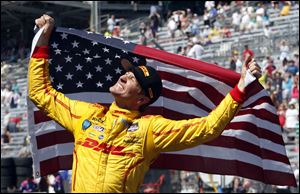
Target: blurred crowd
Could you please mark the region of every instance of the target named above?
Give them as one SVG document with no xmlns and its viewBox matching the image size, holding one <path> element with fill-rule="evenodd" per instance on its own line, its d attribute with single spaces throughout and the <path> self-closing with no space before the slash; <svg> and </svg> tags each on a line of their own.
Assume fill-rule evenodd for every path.
<svg viewBox="0 0 300 194">
<path fill-rule="evenodd" d="M 13 185 L 7 188 L 7 192 L 10 193 L 70 193 L 71 189 L 70 187 L 71 185 L 71 171 L 61 170 L 59 172 L 38 178 L 35 179 L 31 176 L 26 177 L 23 181 L 20 182 L 20 185 L 14 186 Z"/>
</svg>

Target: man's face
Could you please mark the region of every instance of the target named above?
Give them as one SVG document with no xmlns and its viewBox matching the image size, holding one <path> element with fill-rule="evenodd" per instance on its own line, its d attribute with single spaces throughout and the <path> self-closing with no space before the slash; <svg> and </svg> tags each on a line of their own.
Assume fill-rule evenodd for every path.
<svg viewBox="0 0 300 194">
<path fill-rule="evenodd" d="M 143 95 L 142 89 L 132 72 L 127 72 L 119 78 L 115 85 L 111 86 L 109 90 L 116 99 L 122 99 L 135 100 L 141 96 Z"/>
</svg>

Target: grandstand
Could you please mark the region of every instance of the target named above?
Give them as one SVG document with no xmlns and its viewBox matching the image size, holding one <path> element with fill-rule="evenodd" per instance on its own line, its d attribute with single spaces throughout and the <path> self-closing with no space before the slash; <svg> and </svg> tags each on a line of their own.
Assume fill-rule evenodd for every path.
<svg viewBox="0 0 300 194">
<path fill-rule="evenodd" d="M 233 28 L 229 29 L 231 33 L 231 37 L 227 38 L 222 38 L 209 44 L 203 46 L 204 50 L 202 60 L 211 63 L 216 63 L 226 68 L 229 68 L 229 60 L 232 49 L 237 49 L 241 53 L 243 49 L 244 45 L 248 45 L 254 51 L 256 60 L 262 62 L 266 56 L 270 55 L 277 61 L 279 61 L 280 51 L 279 45 L 282 40 L 287 40 L 291 49 L 290 50 L 299 50 L 299 4 L 295 3 L 291 8 L 289 15 L 285 16 L 279 16 L 279 10 L 272 7 L 268 8 L 271 36 L 266 38 L 263 28 L 256 29 L 248 33 L 235 32 Z M 1 61 L 1 69 L 4 63 L 11 65 L 9 73 L 1 77 L 1 84 L 5 84 L 11 79 L 16 79 L 22 93 L 19 104 L 17 108 L 8 108 L 12 116 L 23 115 L 20 125 L 21 131 L 12 133 L 12 142 L 1 146 L 1 157 L 14 157 L 23 146 L 28 129 L 27 106 L 27 66 L 29 57 L 12 62 L 5 62 Z M 77 3 L 72 6 L 65 2 L 61 4 L 57 4 L 46 1 L 41 8 L 38 8 L 41 2 L 35 4 L 32 2 L 24 2 L 20 4 L 14 4 L 9 1 L 1 1 L 1 8 L 5 7 L 10 11 L 18 13 L 17 17 L 20 17 L 28 12 L 35 11 L 30 16 L 31 21 L 25 21 L 31 24 L 33 23 L 33 18 L 43 13 L 67 6 L 69 10 L 62 15 L 72 21 L 73 15 L 78 13 L 77 18 L 81 23 L 79 28 L 84 29 L 88 29 L 89 10 L 86 2 L 81 3 Z M 132 19 L 132 14 L 123 14 L 133 9 L 134 5 L 128 2 L 122 11 L 122 16 L 125 16 L 126 22 L 122 23 L 121 28 L 127 26 L 131 32 L 128 36 L 123 37 L 136 44 L 140 44 L 138 25 L 143 21 L 148 22 L 148 15 L 151 4 L 144 4 L 141 6 L 136 6 L 140 9 Z M 167 22 L 164 22 L 159 28 L 157 35 L 158 39 L 154 41 L 149 38 L 147 46 L 162 49 L 168 52 L 177 53 L 177 48 L 186 46 L 190 40 L 186 37 L 178 33 L 173 41 L 168 32 Z M 299 168 L 299 154 L 297 150 L 295 141 L 290 139 L 300 138 L 298 133 L 289 134 L 293 138 L 288 138 L 288 134 L 284 134 L 284 139 L 286 142 L 286 149 L 291 163 L 296 163 Z M 109 13 L 117 14 L 118 10 L 113 8 L 119 7 L 119 4 L 113 4 L 105 3 L 102 8 L 102 14 L 105 15 L 100 22 L 102 31 L 106 29 L 106 23 Z M 234 3 L 227 11 L 227 17 L 223 23 L 231 24 L 231 14 L 239 8 Z M 5 113 L 3 103 L 1 101 L 1 131 L 6 127 L 3 124 Z M 8 11 L 3 11 L 7 14 L 1 21 L 7 22 L 14 18 Z M 199 16 L 201 21 L 199 28 L 201 29 L 205 28 L 203 16 Z M 72 22 L 66 23 L 60 22 L 63 26 L 73 27 Z M 29 5 L 35 5 L 30 10 Z M 18 11 L 25 7 L 22 13 Z M 4 49 L 1 44 L 1 51 Z M 160 4 L 156 1 L 152 3 Z M 1 27 L 1 32 L 5 31 Z M 6 38 L 1 35 L 1 39 Z M 30 37 L 28 34 L 24 37 Z M 15 18 L 16 21 L 20 18 Z"/>
</svg>

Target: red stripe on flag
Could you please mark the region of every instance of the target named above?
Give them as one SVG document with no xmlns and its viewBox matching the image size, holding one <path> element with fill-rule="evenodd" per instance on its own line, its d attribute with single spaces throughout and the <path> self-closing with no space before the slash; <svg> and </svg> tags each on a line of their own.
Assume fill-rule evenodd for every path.
<svg viewBox="0 0 300 194">
<path fill-rule="evenodd" d="M 190 93 L 184 92 L 177 92 L 172 90 L 166 89 L 168 88 L 163 88 L 162 91 L 162 96 L 172 99 L 182 102 L 188 103 L 197 106 L 207 112 L 210 112 L 211 110 L 203 104 L 198 101 L 189 94 Z"/>
<path fill-rule="evenodd" d="M 66 130 L 62 130 L 60 131 L 56 131 L 41 135 L 37 136 L 36 137 L 37 144 L 37 148 L 40 149 L 50 146 L 57 145 L 55 144 L 60 144 L 74 142 L 74 138 L 72 133 Z"/>
<path fill-rule="evenodd" d="M 151 165 L 151 168 L 160 168 L 182 170 L 203 172 L 213 174 L 229 175 L 233 175 L 245 177 L 265 182 L 265 183 L 292 186 L 296 186 L 294 175 L 292 174 L 281 172 L 268 170 L 264 170 L 257 166 L 247 163 L 234 160 L 226 160 L 214 158 L 205 158 L 197 156 L 184 155 L 176 154 L 161 154 L 157 160 Z"/>
<path fill-rule="evenodd" d="M 42 122 L 51 121 L 52 119 L 46 115 L 47 114 L 40 110 L 36 111 L 34 111 L 34 124 L 37 124 Z"/>
<path fill-rule="evenodd" d="M 167 64 L 171 64 L 185 69 L 189 69 L 194 70 L 194 71 L 203 73 L 203 74 L 221 81 L 224 82 L 232 87 L 236 86 L 235 85 L 238 81 L 240 77 L 241 76 L 237 73 L 231 70 L 225 69 L 216 65 L 212 64 L 206 62 L 193 59 L 183 56 L 166 52 L 161 50 L 154 49 L 144 46 L 140 45 L 136 45 L 134 48 L 133 53 L 144 56 L 145 57 L 157 60 Z M 227 75 L 221 77 L 218 75 Z"/>
<path fill-rule="evenodd" d="M 197 88 L 207 95 L 208 98 L 217 106 L 224 97 L 217 89 L 212 86 L 208 84 L 203 82 L 190 79 L 187 78 L 176 74 L 165 72 L 160 72 L 160 75 L 163 80 L 167 80 L 174 83 L 184 86 Z"/>
<path fill-rule="evenodd" d="M 244 122 L 231 122 L 226 126 L 225 130 L 230 129 L 237 130 L 241 130 L 246 131 L 258 137 L 258 138 L 262 138 L 278 144 L 283 145 L 285 145 L 281 136 L 268 130 L 263 128 L 257 127 L 256 123 Z"/>
<path fill-rule="evenodd" d="M 50 174 L 52 174 L 59 171 L 60 170 L 68 170 L 72 168 L 73 156 L 71 155 L 66 155 L 64 156 L 60 156 L 54 157 L 50 159 L 46 160 L 40 162 L 40 176 L 44 176 Z"/>
</svg>

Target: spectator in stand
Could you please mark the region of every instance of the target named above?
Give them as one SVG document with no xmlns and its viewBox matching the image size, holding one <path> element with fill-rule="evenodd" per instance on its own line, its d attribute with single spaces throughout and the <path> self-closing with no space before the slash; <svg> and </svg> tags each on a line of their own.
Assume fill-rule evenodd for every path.
<svg viewBox="0 0 300 194">
<path fill-rule="evenodd" d="M 210 20 L 209 13 L 205 8 L 203 17 L 204 23 L 205 26 L 210 26 Z"/>
<path fill-rule="evenodd" d="M 286 109 L 286 113 L 285 117 L 286 117 L 285 128 L 289 134 L 289 132 L 294 132 L 296 128 L 296 126 L 299 122 L 299 112 L 296 108 L 296 102 L 295 100 L 291 100 L 288 105 L 289 105 L 287 111 Z"/>
<path fill-rule="evenodd" d="M 200 19 L 196 13 L 194 13 L 191 22 L 192 20 L 191 25 L 191 34 L 192 36 L 196 36 L 199 35 L 200 29 Z"/>
<path fill-rule="evenodd" d="M 10 119 L 11 115 L 10 111 L 7 109 L 6 108 L 4 112 L 5 114 L 3 120 L 3 126 L 6 127 L 7 127 L 8 124 Z M 3 132 L 1 129 L 1 134 L 2 136 Z"/>
<path fill-rule="evenodd" d="M 4 144 L 9 144 L 11 141 L 11 137 L 10 133 L 7 128 L 6 126 L 4 129 L 3 135 L 2 133 L 1 136 L 1 145 Z"/>
<path fill-rule="evenodd" d="M 177 25 L 175 21 L 174 17 L 170 17 L 168 21 L 167 28 L 168 28 L 168 32 L 172 40 L 173 41 L 174 41 L 175 35 L 177 29 Z"/>
<path fill-rule="evenodd" d="M 299 68 L 299 52 L 297 51 L 295 51 L 293 55 L 293 59 L 295 63 L 295 66 Z"/>
<path fill-rule="evenodd" d="M 11 86 L 10 84 L 6 84 L 4 89 L 1 92 L 1 102 L 4 106 L 4 108 L 8 108 L 10 105 L 10 103 L 13 93 L 11 90 Z"/>
<path fill-rule="evenodd" d="M 48 177 L 46 176 L 44 176 L 40 178 L 40 181 L 38 185 L 38 192 L 47 193 L 49 193 L 49 184 Z"/>
<path fill-rule="evenodd" d="M 14 132 L 18 132 L 20 131 L 19 124 L 21 122 L 22 118 L 22 114 L 21 113 L 16 116 L 14 117 L 11 117 L 8 123 L 7 127 L 9 132 L 13 133 Z"/>
<path fill-rule="evenodd" d="M 150 26 L 152 34 L 152 36 L 155 40 L 157 38 L 156 33 L 157 33 L 160 21 L 160 16 L 157 12 L 153 12 L 150 16 L 149 14 L 150 24 Z"/>
<path fill-rule="evenodd" d="M 288 102 L 289 101 L 291 97 L 291 93 L 293 84 L 292 76 L 290 74 L 286 73 L 284 75 L 284 79 L 282 83 L 282 94 L 283 100 L 284 102 Z"/>
<path fill-rule="evenodd" d="M 289 50 L 289 45 L 288 47 L 287 42 L 286 40 L 282 40 L 281 42 L 280 49 L 281 54 L 280 55 L 280 60 L 282 61 L 286 58 L 288 61 L 289 59 L 289 55 L 290 51 Z"/>
<path fill-rule="evenodd" d="M 285 16 L 289 15 L 291 7 L 291 2 L 290 1 L 286 1 L 285 0 L 284 5 L 281 10 L 279 15 L 281 16 Z"/>
<path fill-rule="evenodd" d="M 147 27 L 145 23 L 143 22 L 141 22 L 139 26 L 140 36 L 140 44 L 145 45 L 147 45 L 147 36 L 146 38 Z"/>
<path fill-rule="evenodd" d="M 242 54 L 243 58 L 244 61 L 249 54 L 252 59 L 254 56 L 254 52 L 247 46 L 249 45 L 245 45 L 244 48 L 244 50 Z"/>
<path fill-rule="evenodd" d="M 282 101 L 282 84 L 283 80 L 281 72 L 277 71 L 274 71 L 273 77 L 272 88 L 274 88 L 275 91 L 277 96 L 278 103 L 281 103 Z"/>
<path fill-rule="evenodd" d="M 290 60 L 289 62 L 288 60 L 288 65 L 286 69 L 286 72 L 294 76 L 296 75 L 296 73 L 300 70 L 298 68 L 295 64 L 294 60 Z"/>
<path fill-rule="evenodd" d="M 299 103 L 299 72 L 297 72 L 295 76 L 293 78 L 293 83 L 291 95 L 291 100 L 296 100 L 297 103 Z"/>
<path fill-rule="evenodd" d="M 258 3 L 257 7 L 258 6 L 255 12 L 256 16 L 256 22 L 257 28 L 261 27 L 263 26 L 265 13 L 264 4 L 260 2 L 258 2 Z"/>
<path fill-rule="evenodd" d="M 116 23 L 115 17 L 116 16 L 112 15 L 111 16 L 107 21 L 107 26 L 108 24 L 107 29 L 107 31 L 112 34 L 114 27 Z"/>
<path fill-rule="evenodd" d="M 245 7 L 243 7 L 241 12 L 241 16 L 240 29 L 240 33 L 243 33 L 249 30 L 250 20 L 250 16 Z"/>
<path fill-rule="evenodd" d="M 236 10 L 232 15 L 232 25 L 233 27 L 235 32 L 238 32 L 240 27 L 241 19 L 242 16 L 241 15 L 239 10 Z"/>
<path fill-rule="evenodd" d="M 205 1 L 205 6 L 206 10 L 210 11 L 211 9 L 215 7 L 215 2 L 213 1 Z"/>
<path fill-rule="evenodd" d="M 54 174 L 55 178 L 55 182 L 53 186 L 55 193 L 65 193 L 64 188 L 62 176 L 58 173 L 56 173 Z"/>
<path fill-rule="evenodd" d="M 234 177 L 232 185 L 232 188 L 231 193 L 241 193 L 243 190 L 242 184 L 240 178 L 238 177 Z"/>
<path fill-rule="evenodd" d="M 12 83 L 11 81 L 12 87 L 12 91 L 20 94 L 20 89 L 18 84 L 16 80 L 17 79 L 12 79 Z"/>
<path fill-rule="evenodd" d="M 285 128 L 285 124 L 286 118 L 285 119 L 286 112 L 286 107 L 284 103 L 281 103 L 278 108 L 277 112 L 279 119 L 279 123 L 283 130 L 284 126 Z"/>
<path fill-rule="evenodd" d="M 112 34 L 113 37 L 120 37 L 120 22 L 116 22 L 116 23 L 113 29 Z"/>
<path fill-rule="evenodd" d="M 187 12 L 186 10 L 183 10 L 180 15 L 181 27 L 181 29 L 184 33 L 188 27 L 190 22 L 188 17 Z"/>
<path fill-rule="evenodd" d="M 193 46 L 192 47 L 189 51 L 187 55 L 187 56 L 195 59 L 200 60 L 202 59 L 202 56 L 204 52 L 204 48 L 202 47 L 200 42 L 198 38 L 197 37 L 193 37 L 192 42 L 193 42 Z"/>
<path fill-rule="evenodd" d="M 19 187 L 20 192 L 24 193 L 33 192 L 37 192 L 38 190 L 38 184 L 37 184 L 32 176 L 29 177 L 28 177 L 23 181 L 22 182 L 20 188 Z"/>
<path fill-rule="evenodd" d="M 10 101 L 10 108 L 17 108 L 20 101 L 20 94 L 15 91 L 13 91 Z"/>
<path fill-rule="evenodd" d="M 20 157 L 29 157 L 31 156 L 31 152 L 30 145 L 29 136 L 25 136 L 24 138 L 23 147 L 18 151 L 17 156 Z"/>
</svg>

